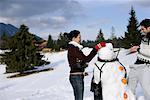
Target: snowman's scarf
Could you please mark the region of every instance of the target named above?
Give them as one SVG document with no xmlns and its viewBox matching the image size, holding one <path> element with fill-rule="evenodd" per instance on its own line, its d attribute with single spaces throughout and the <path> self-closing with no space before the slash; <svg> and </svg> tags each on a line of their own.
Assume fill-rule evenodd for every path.
<svg viewBox="0 0 150 100">
<path fill-rule="evenodd" d="M 118 58 L 112 60 L 101 60 L 101 59 L 98 59 L 98 61 L 100 61 L 100 62 L 104 62 L 104 64 L 102 66 L 101 69 L 98 67 L 98 65 L 95 63 L 96 66 L 100 70 L 100 74 L 102 73 L 102 69 L 103 67 L 108 62 L 118 61 L 122 65 L 122 67 L 124 67 L 124 70 L 125 70 L 125 76 L 124 76 L 125 79 L 127 77 L 127 72 L 125 66 L 119 60 Z M 100 75 L 101 76 L 101 75 Z M 101 78 L 101 77 L 100 78 Z"/>
<path fill-rule="evenodd" d="M 127 78 L 127 71 L 124 65 L 119 61 L 118 56 L 121 49 L 119 48 L 116 58 L 116 59 L 122 66 L 123 67 L 124 67 L 125 72 L 125 76 L 123 77 Z"/>
</svg>

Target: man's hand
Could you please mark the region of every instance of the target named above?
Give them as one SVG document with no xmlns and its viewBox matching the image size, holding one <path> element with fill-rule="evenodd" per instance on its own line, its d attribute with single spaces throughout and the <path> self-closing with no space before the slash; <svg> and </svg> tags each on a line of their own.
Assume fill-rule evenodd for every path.
<svg viewBox="0 0 150 100">
<path fill-rule="evenodd" d="M 136 50 L 140 47 L 138 46 L 134 46 L 129 49 L 130 53 L 134 53 L 138 51 Z"/>
</svg>

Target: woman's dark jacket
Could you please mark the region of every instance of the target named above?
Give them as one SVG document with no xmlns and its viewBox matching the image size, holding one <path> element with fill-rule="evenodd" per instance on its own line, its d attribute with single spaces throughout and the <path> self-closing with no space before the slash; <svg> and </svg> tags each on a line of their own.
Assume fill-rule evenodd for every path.
<svg viewBox="0 0 150 100">
<path fill-rule="evenodd" d="M 97 53 L 97 51 L 94 47 L 93 49 L 88 56 L 85 56 L 81 50 L 77 47 L 72 44 L 69 44 L 68 47 L 68 53 L 67 57 L 68 55 L 68 60 L 70 68 L 71 68 L 70 73 L 79 72 L 84 72 L 84 68 L 82 68 L 82 65 L 83 67 L 86 62 L 90 62 Z M 80 62 L 81 67 L 78 67 L 78 63 L 80 63 L 77 61 L 81 61 Z"/>
</svg>

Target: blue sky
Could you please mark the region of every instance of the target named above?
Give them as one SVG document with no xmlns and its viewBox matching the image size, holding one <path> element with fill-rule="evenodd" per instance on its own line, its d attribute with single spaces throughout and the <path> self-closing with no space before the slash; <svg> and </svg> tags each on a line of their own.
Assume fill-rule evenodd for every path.
<svg viewBox="0 0 150 100">
<path fill-rule="evenodd" d="M 128 25 L 128 21 L 130 16 L 129 13 L 132 5 L 135 11 L 136 11 L 136 15 L 137 19 L 140 23 L 141 19 L 150 18 L 150 0 L 0 0 L 0 22 L 9 23 L 14 25 L 18 27 L 22 24 L 26 25 L 30 28 L 30 32 L 38 35 L 46 39 L 47 39 L 49 34 L 51 34 L 54 39 L 56 39 L 60 32 L 70 32 L 70 31 L 75 29 L 80 31 L 82 36 L 82 39 L 87 40 L 87 39 L 91 40 L 95 40 L 99 30 L 101 28 L 105 38 L 109 38 L 111 34 L 112 30 L 112 27 L 114 27 L 114 32 L 117 37 L 122 36 L 124 36 L 124 32 L 127 30 L 126 27 Z"/>
</svg>

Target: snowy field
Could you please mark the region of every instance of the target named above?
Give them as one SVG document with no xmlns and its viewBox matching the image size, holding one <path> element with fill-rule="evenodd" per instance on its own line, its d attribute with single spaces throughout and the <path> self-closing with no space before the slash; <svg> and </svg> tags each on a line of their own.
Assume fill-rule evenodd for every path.
<svg viewBox="0 0 150 100">
<path fill-rule="evenodd" d="M 16 78 L 6 78 L 11 75 L 13 74 L 4 74 L 5 72 L 5 65 L 0 65 L 0 100 L 74 100 L 73 91 L 71 86 L 69 82 L 69 72 L 70 70 L 68 65 L 67 56 L 67 51 L 62 51 L 64 52 L 54 53 L 46 53 L 44 58 L 51 62 L 51 64 L 43 66 L 40 67 L 45 68 L 51 67 L 55 69 L 51 71 L 42 72 L 22 77 Z M 89 63 L 89 67 L 85 70 L 90 74 L 87 76 L 85 76 L 84 82 L 85 80 L 84 100 L 93 100 L 93 94 L 90 90 L 91 79 L 93 74 L 92 71 L 93 71 L 94 63 L 96 60 L 97 56 L 95 56 L 95 58 Z M 119 57 L 120 62 L 126 66 L 128 72 L 129 74 L 129 65 L 134 63 L 136 59 L 136 52 L 135 54 L 125 55 L 127 54 L 127 50 L 121 49 L 121 50 L 118 57 Z M 137 93 L 138 100 L 144 100 L 143 97 L 143 93 L 141 90 L 140 86 L 138 85 L 137 91 L 136 95 Z M 88 54 L 90 50 L 88 49 L 84 49 L 85 53 Z"/>
</svg>

